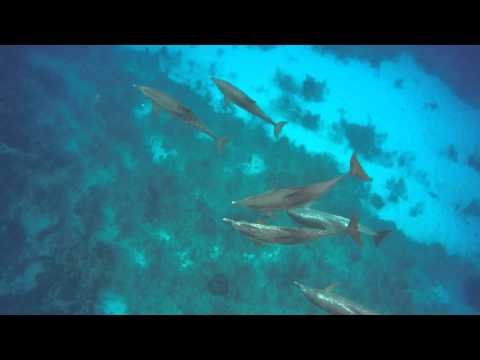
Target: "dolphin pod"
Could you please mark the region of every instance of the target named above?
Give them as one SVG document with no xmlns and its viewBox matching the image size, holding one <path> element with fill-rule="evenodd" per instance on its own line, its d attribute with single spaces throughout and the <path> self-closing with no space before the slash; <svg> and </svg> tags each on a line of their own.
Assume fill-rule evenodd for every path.
<svg viewBox="0 0 480 360">
<path fill-rule="evenodd" d="M 229 142 L 228 137 L 219 137 L 212 132 L 202 121 L 198 119 L 190 109 L 169 95 L 165 93 L 147 86 L 133 84 L 133 87 L 137 89 L 152 102 L 154 114 L 158 116 L 162 110 L 170 113 L 173 117 L 181 120 L 189 125 L 206 134 L 216 142 L 217 148 L 221 153 L 223 151 L 225 144 Z M 255 101 L 234 85 L 226 81 L 212 77 L 211 79 L 224 96 L 224 103 L 228 105 L 232 103 L 245 110 L 251 114 L 258 117 L 274 127 L 274 132 L 275 138 L 279 138 L 281 130 L 288 123 L 284 121 L 275 122 L 259 108 Z M 96 101 L 100 98 L 97 96 Z"/>
<path fill-rule="evenodd" d="M 342 174 L 328 180 L 307 185 L 271 190 L 257 195 L 253 195 L 231 202 L 232 205 L 259 211 L 270 216 L 274 212 L 285 211 L 294 222 L 303 227 L 293 227 L 270 225 L 226 218 L 221 218 L 224 223 L 231 225 L 233 229 L 252 240 L 258 245 L 299 245 L 322 238 L 346 234 L 351 236 L 358 245 L 362 245 L 360 233 L 373 236 L 375 245 L 379 245 L 392 230 L 375 231 L 359 223 L 358 217 L 354 214 L 349 218 L 320 211 L 309 207 L 312 203 L 328 193 L 342 180 L 350 176 L 359 180 L 367 182 L 372 181 L 361 165 L 355 153 L 350 157 L 350 167 L 348 173 Z M 218 151 L 222 152 L 229 139 L 215 134 L 187 107 L 167 94 L 147 86 L 134 85 L 132 86 L 137 89 L 152 102 L 154 115 L 159 115 L 164 111 L 210 137 L 215 141 Z M 317 289 L 306 286 L 298 281 L 293 282 L 309 301 L 330 314 L 351 315 L 375 315 L 376 313 L 347 299 L 333 293 L 333 289 L 336 285 L 332 284 L 323 289 Z M 237 87 L 227 81 L 212 77 L 213 82 L 223 95 L 225 105 L 229 106 L 233 104 L 273 126 L 274 137 L 278 139 L 283 128 L 288 122 L 283 121 L 274 122 L 257 104 L 257 103 Z"/>
<path fill-rule="evenodd" d="M 349 176 L 356 178 L 361 181 L 368 182 L 372 181 L 361 165 L 355 153 L 353 153 L 350 160 L 350 168 L 348 173 L 337 176 L 332 179 L 304 186 L 276 189 L 231 202 L 232 205 L 259 211 L 270 215 L 274 212 L 285 211 L 293 221 L 303 227 L 289 227 L 263 224 L 223 218 L 222 221 L 231 225 L 234 230 L 251 239 L 258 245 L 298 245 L 313 241 L 317 239 L 347 234 L 351 236 L 358 245 L 362 245 L 361 233 L 373 236 L 376 247 L 392 230 L 385 230 L 375 231 L 359 223 L 357 215 L 353 214 L 350 219 L 310 208 L 312 202 L 329 193 L 339 181 Z M 297 281 L 293 281 L 294 285 L 298 287 L 306 298 L 312 303 L 330 314 L 345 315 L 377 315 L 377 313 L 362 306 L 350 300 L 333 293 L 333 285 L 328 286 L 324 289 L 317 289 L 308 287 Z"/>
</svg>

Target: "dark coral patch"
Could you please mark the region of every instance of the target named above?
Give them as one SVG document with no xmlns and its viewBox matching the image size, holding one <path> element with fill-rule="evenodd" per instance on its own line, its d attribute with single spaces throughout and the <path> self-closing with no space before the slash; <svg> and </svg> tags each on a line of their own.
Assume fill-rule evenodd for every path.
<svg viewBox="0 0 480 360">
<path fill-rule="evenodd" d="M 468 305 L 472 306 L 474 308 L 478 311 L 480 311 L 480 275 L 475 275 L 467 278 L 463 283 L 463 295 Z"/>
<path fill-rule="evenodd" d="M 473 155 L 470 155 L 468 159 L 467 164 L 475 170 L 479 172 L 480 172 L 480 157 L 472 154 Z"/>
<path fill-rule="evenodd" d="M 385 206 L 385 202 L 380 195 L 376 194 L 372 194 L 370 197 L 370 202 L 376 209 L 380 209 L 384 207 Z"/>
<path fill-rule="evenodd" d="M 382 149 L 382 145 L 387 138 L 387 134 L 377 133 L 375 126 L 371 122 L 367 125 L 361 125 L 347 122 L 343 117 L 340 121 L 340 126 L 350 145 L 355 151 L 367 159 L 373 161 L 377 161 L 385 166 L 393 166 L 393 153 L 386 152 Z"/>
<path fill-rule="evenodd" d="M 416 217 L 422 214 L 424 210 L 424 204 L 420 202 L 414 206 L 410 208 L 409 215 L 412 217 Z"/>
<path fill-rule="evenodd" d="M 447 157 L 451 160 L 455 162 L 458 162 L 458 152 L 453 144 L 450 144 L 447 149 L 446 152 Z"/>
<path fill-rule="evenodd" d="M 480 217 L 480 200 L 478 199 L 474 199 L 470 201 L 470 202 L 464 209 L 463 207 L 462 213 L 467 216 L 478 217 Z"/>
<path fill-rule="evenodd" d="M 390 192 L 390 193 L 388 197 L 388 201 L 395 203 L 397 203 L 401 200 L 407 200 L 408 196 L 407 195 L 407 190 L 405 182 L 402 178 L 398 179 L 392 178 L 387 181 L 386 187 Z"/>
<path fill-rule="evenodd" d="M 298 87 L 293 77 L 290 75 L 281 71 L 282 70 L 277 70 L 275 74 L 274 81 L 275 84 L 284 92 L 290 93 L 293 94 L 297 93 L 298 89 Z"/>
<path fill-rule="evenodd" d="M 327 92 L 327 86 L 325 81 L 319 81 L 309 75 L 307 75 L 302 84 L 300 93 L 304 100 L 309 101 L 321 102 L 324 101 L 325 96 Z"/>
<path fill-rule="evenodd" d="M 397 79 L 396 79 L 394 83 L 394 87 L 397 89 L 401 89 L 403 88 L 404 80 L 400 78 L 399 78 Z"/>
<path fill-rule="evenodd" d="M 397 162 L 399 167 L 408 167 L 412 166 L 414 161 L 415 161 L 415 157 L 413 153 L 402 153 L 398 158 Z"/>
<path fill-rule="evenodd" d="M 314 131 L 318 130 L 321 126 L 321 118 L 319 114 L 314 114 L 309 111 L 307 111 L 300 119 L 300 123 L 305 127 L 309 129 Z"/>
<path fill-rule="evenodd" d="M 224 275 L 220 274 L 215 274 L 215 275 L 211 277 L 207 284 L 207 289 L 211 294 L 219 296 L 224 296 L 228 295 L 229 289 L 229 284 L 228 280 Z"/>
</svg>

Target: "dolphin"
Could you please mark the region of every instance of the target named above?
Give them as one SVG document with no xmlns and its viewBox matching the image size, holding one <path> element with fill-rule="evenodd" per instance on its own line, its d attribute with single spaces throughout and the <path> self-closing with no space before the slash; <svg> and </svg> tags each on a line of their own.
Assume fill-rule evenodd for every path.
<svg viewBox="0 0 480 360">
<path fill-rule="evenodd" d="M 333 290 L 338 284 L 332 284 L 323 289 L 317 289 L 308 287 L 296 281 L 292 283 L 300 289 L 307 299 L 315 305 L 321 308 L 330 314 L 337 315 L 378 315 L 378 314 L 359 305 L 349 300 L 334 294 L 333 295 Z"/>
<path fill-rule="evenodd" d="M 141 93 L 152 101 L 154 112 L 158 116 L 163 109 L 175 117 L 180 119 L 211 137 L 216 142 L 217 148 L 220 152 L 223 151 L 224 146 L 229 140 L 225 137 L 218 137 L 204 124 L 200 121 L 190 109 L 168 95 L 152 88 L 145 86 L 141 86 L 134 84 L 133 87 L 140 89 Z"/>
<path fill-rule="evenodd" d="M 323 229 L 335 233 L 340 233 L 345 231 L 349 224 L 349 219 L 341 216 L 324 212 L 314 209 L 304 207 L 306 208 L 300 208 L 288 210 L 287 213 L 291 219 L 297 223 L 307 227 Z M 368 235 L 373 236 L 375 244 L 377 247 L 386 236 L 392 232 L 392 230 L 385 230 L 375 231 L 359 223 L 359 232 Z"/>
<path fill-rule="evenodd" d="M 223 218 L 222 221 L 231 224 L 233 228 L 242 234 L 254 240 L 258 245 L 267 244 L 293 245 L 303 243 L 323 237 L 338 234 L 338 232 L 334 233 L 328 230 L 324 230 L 307 228 L 296 228 L 280 226 L 268 225 L 243 221 L 237 221 L 227 218 Z M 356 237 L 358 233 L 358 222 L 355 216 L 353 216 L 348 227 L 347 226 L 346 232 L 350 233 L 352 237 Z"/>
<path fill-rule="evenodd" d="M 223 93 L 224 97 L 224 102 L 227 106 L 231 101 L 239 107 L 256 116 L 260 118 L 266 122 L 274 126 L 274 136 L 278 139 L 283 126 L 287 124 L 287 122 L 281 121 L 276 123 L 267 115 L 263 112 L 253 99 L 252 99 L 242 91 L 229 82 L 217 78 L 211 77 L 211 79 L 222 93 Z"/>
<path fill-rule="evenodd" d="M 334 187 L 337 183 L 348 175 L 355 176 L 364 181 L 372 181 L 364 171 L 354 153 L 351 158 L 350 163 L 350 169 L 349 173 L 338 176 L 330 180 L 317 183 L 301 187 L 286 188 L 273 190 L 257 195 L 250 196 L 237 201 L 232 201 L 232 205 L 256 209 L 268 213 L 275 211 L 286 210 L 301 207 L 315 200 L 325 194 Z"/>
</svg>

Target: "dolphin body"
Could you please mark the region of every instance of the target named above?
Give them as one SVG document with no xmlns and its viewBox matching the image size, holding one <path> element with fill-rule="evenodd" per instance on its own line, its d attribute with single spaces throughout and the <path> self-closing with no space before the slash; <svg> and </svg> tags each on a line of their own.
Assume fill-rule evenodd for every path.
<svg viewBox="0 0 480 360">
<path fill-rule="evenodd" d="M 294 280 L 294 285 L 300 288 L 300 289 L 306 298 L 315 305 L 321 308 L 330 314 L 335 315 L 378 315 L 378 314 L 355 303 L 349 300 L 334 294 L 333 293 L 333 289 L 337 284 L 332 284 L 323 289 L 317 289 L 308 287 Z"/>
<path fill-rule="evenodd" d="M 212 77 L 212 80 L 220 91 L 224 94 L 224 102 L 227 106 L 231 102 L 232 102 L 241 108 L 254 115 L 260 118 L 266 122 L 274 126 L 274 136 L 278 139 L 283 126 L 288 123 L 283 121 L 276 123 L 267 115 L 259 108 L 255 101 L 238 88 L 232 84 L 224 80 L 219 79 Z"/>
<path fill-rule="evenodd" d="M 158 116 L 163 109 L 175 117 L 180 119 L 187 123 L 191 126 L 206 134 L 216 141 L 217 148 L 220 152 L 223 151 L 224 146 L 229 140 L 225 137 L 217 137 L 204 123 L 200 121 L 190 109 L 168 95 L 152 88 L 145 86 L 141 86 L 134 84 L 133 87 L 139 89 L 143 95 L 150 99 L 152 101 L 154 112 Z"/>
<path fill-rule="evenodd" d="M 338 176 L 330 180 L 317 183 L 301 187 L 297 187 L 274 190 L 261 194 L 248 197 L 238 201 L 232 201 L 232 205 L 240 206 L 255 209 L 269 213 L 275 211 L 286 210 L 301 207 L 315 200 L 326 193 L 334 187 L 337 183 L 348 175 L 355 176 L 364 181 L 370 181 L 371 179 L 365 172 L 358 161 L 355 154 L 353 154 L 350 161 L 350 169 L 349 173 Z"/>
<path fill-rule="evenodd" d="M 303 243 L 323 237 L 338 234 L 338 232 L 334 233 L 328 230 L 324 230 L 307 228 L 295 228 L 254 223 L 243 221 L 237 221 L 227 218 L 223 218 L 222 221 L 231 224 L 233 228 L 242 234 L 256 241 L 258 245 L 267 244 L 293 245 Z M 358 232 L 358 222 L 355 216 L 353 216 L 346 230 L 353 237 L 357 236 Z"/>
<path fill-rule="evenodd" d="M 349 224 L 349 219 L 341 216 L 332 214 L 309 208 L 299 208 L 293 209 L 287 211 L 288 216 L 297 223 L 307 227 L 316 228 L 327 230 L 333 233 L 341 233 L 345 231 Z M 377 247 L 387 235 L 391 233 L 392 230 L 385 230 L 375 231 L 359 223 L 359 232 L 368 235 L 373 236 L 375 244 Z"/>
</svg>

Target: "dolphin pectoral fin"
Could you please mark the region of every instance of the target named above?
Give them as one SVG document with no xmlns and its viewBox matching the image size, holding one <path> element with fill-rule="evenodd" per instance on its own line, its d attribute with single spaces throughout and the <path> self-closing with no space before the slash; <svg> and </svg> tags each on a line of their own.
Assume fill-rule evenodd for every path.
<svg viewBox="0 0 480 360">
<path fill-rule="evenodd" d="M 317 200 L 318 199 L 313 199 L 315 200 L 312 200 L 308 202 L 302 206 L 300 207 L 306 209 L 311 209 L 313 205 Z"/>
<path fill-rule="evenodd" d="M 263 217 L 259 218 L 255 221 L 258 225 L 259 224 L 265 225 L 267 222 L 267 218 Z"/>
<path fill-rule="evenodd" d="M 223 102 L 224 106 L 227 107 L 231 107 L 232 105 L 232 101 L 225 96 L 224 95 Z"/>
<path fill-rule="evenodd" d="M 224 150 L 224 146 L 229 142 L 229 139 L 226 137 L 220 137 L 215 140 L 217 148 L 217 149 L 221 154 Z"/>
<path fill-rule="evenodd" d="M 155 103 L 153 103 L 153 111 L 156 116 L 160 116 L 161 114 L 161 110 L 159 106 Z"/>
<path fill-rule="evenodd" d="M 259 218 L 256 222 L 260 224 L 267 224 L 267 222 L 273 218 L 273 212 L 271 211 L 265 211 L 262 217 Z"/>
<path fill-rule="evenodd" d="M 283 198 L 288 199 L 289 199 L 297 197 L 303 193 L 307 189 L 304 187 L 300 187 L 296 188 L 292 188 L 290 193 Z"/>
<path fill-rule="evenodd" d="M 381 242 L 382 242 L 384 238 L 392 232 L 392 230 L 380 230 L 382 231 L 378 231 L 374 237 L 374 241 L 376 246 L 379 246 Z"/>
<path fill-rule="evenodd" d="M 359 228 L 358 218 L 355 214 L 353 215 L 352 215 L 349 223 L 347 229 L 348 234 L 354 239 L 357 244 L 362 245 Z"/>
<path fill-rule="evenodd" d="M 336 283 L 333 283 L 329 285 L 324 288 L 323 291 L 326 292 L 330 293 L 334 291 L 333 290 L 340 284 Z"/>
<path fill-rule="evenodd" d="M 270 217 L 268 214 L 265 214 L 265 215 L 261 217 L 256 220 L 256 223 L 264 225 L 266 225 L 270 219 L 271 215 Z"/>
</svg>

